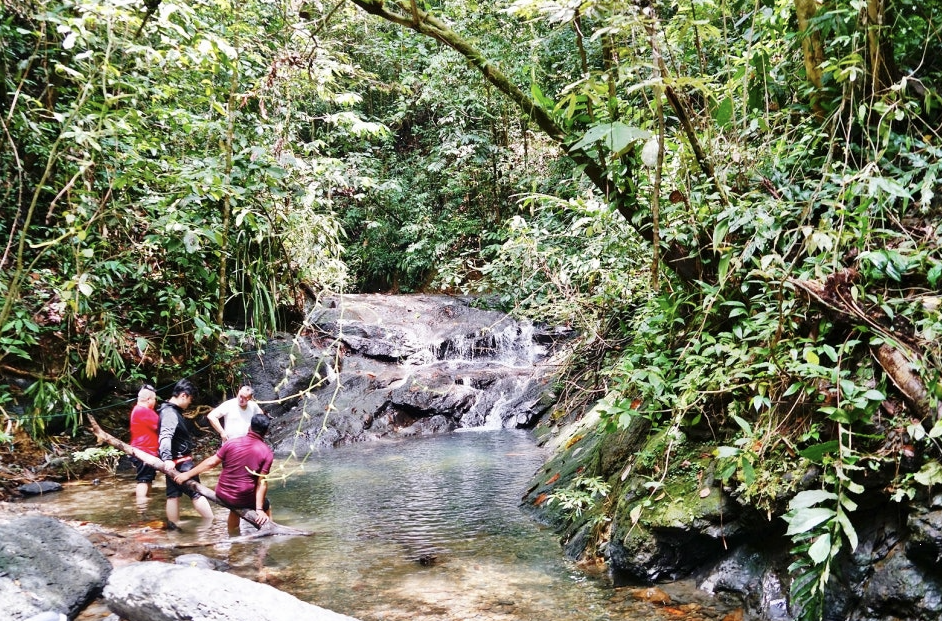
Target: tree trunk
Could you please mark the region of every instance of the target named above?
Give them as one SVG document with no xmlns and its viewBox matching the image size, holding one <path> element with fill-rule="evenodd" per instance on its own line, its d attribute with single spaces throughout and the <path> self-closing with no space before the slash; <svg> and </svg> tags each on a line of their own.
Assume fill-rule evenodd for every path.
<svg viewBox="0 0 942 621">
<path fill-rule="evenodd" d="M 817 4 L 815 0 L 794 0 L 797 19 L 801 35 L 801 42 L 807 79 L 814 85 L 815 91 L 812 97 L 812 108 L 819 119 L 824 118 L 825 112 L 820 102 L 820 94 L 823 84 L 823 77 L 821 66 L 825 59 L 823 42 L 820 33 L 816 30 L 810 28 L 812 19 L 817 11 Z"/>
<path fill-rule="evenodd" d="M 884 0 L 868 0 L 866 9 L 862 13 L 863 28 L 867 32 L 871 95 L 879 95 L 899 81 L 900 75 L 894 59 L 892 47 L 888 42 L 884 33 L 889 31 L 884 28 L 887 20 L 886 13 L 886 4 Z"/>
<path fill-rule="evenodd" d="M 250 509 L 236 508 L 218 498 L 214 491 L 193 480 L 188 480 L 182 484 L 187 488 L 197 491 L 212 502 L 239 514 L 241 518 L 254 526 L 259 531 L 253 535 L 258 537 L 274 535 L 310 535 L 313 533 L 279 525 L 271 520 L 262 525 L 258 524 L 256 511 Z M 167 469 L 159 457 L 151 455 L 120 440 L 104 431 L 91 414 L 85 414 L 88 418 L 94 434 L 99 441 L 103 442 L 139 459 L 143 462 L 170 477 L 180 473 L 175 469 Z"/>
</svg>

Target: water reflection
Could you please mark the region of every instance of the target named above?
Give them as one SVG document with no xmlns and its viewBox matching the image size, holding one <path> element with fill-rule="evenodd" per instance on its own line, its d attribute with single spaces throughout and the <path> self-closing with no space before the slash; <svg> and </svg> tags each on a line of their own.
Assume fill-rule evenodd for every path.
<svg viewBox="0 0 942 621">
<path fill-rule="evenodd" d="M 316 453 L 303 464 L 303 469 L 270 488 L 274 519 L 281 524 L 315 532 L 313 536 L 233 542 L 226 534 L 224 509 L 216 508 L 216 521 L 207 528 L 200 528 L 199 519 L 186 504 L 180 531 L 170 532 L 154 529 L 164 510 L 163 487 L 159 481 L 141 515 L 135 505 L 133 480 L 129 478 L 96 487 L 75 488 L 36 502 L 53 503 L 59 515 L 121 528 L 150 547 L 155 558 L 169 560 L 179 554 L 197 552 L 225 562 L 234 573 L 273 585 L 303 600 L 368 621 L 453 621 L 476 620 L 511 621 L 561 619 L 580 621 L 615 619 L 648 620 L 713 618 L 717 614 L 699 606 L 666 608 L 635 600 L 627 590 L 614 590 L 604 576 L 588 576 L 564 558 L 554 535 L 529 519 L 517 506 L 531 474 L 542 464 L 544 456 L 528 434 L 506 430 L 457 433 L 394 443 L 370 443 Z M 205 476 L 204 483 L 213 486 L 216 480 Z M 299 464 L 278 462 L 293 469 Z"/>
</svg>

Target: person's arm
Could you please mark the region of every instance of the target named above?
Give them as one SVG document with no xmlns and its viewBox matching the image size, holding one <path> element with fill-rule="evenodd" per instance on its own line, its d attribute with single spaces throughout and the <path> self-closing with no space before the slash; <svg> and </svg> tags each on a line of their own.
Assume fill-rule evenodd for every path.
<svg viewBox="0 0 942 621">
<path fill-rule="evenodd" d="M 207 416 L 207 419 L 212 427 L 215 429 L 220 436 L 222 442 L 226 442 L 229 439 L 220 421 L 220 418 L 224 417 L 223 408 L 222 404 L 212 410 Z"/>
<path fill-rule="evenodd" d="M 255 511 L 258 525 L 261 525 L 269 521 L 270 519 L 263 509 L 267 493 L 268 484 L 267 483 L 267 472 L 260 475 L 256 487 Z"/>
<path fill-rule="evenodd" d="M 172 449 L 172 439 L 175 433 L 177 422 L 176 414 L 168 408 L 164 408 L 159 415 L 159 430 L 158 435 L 159 455 L 160 459 L 164 461 L 166 467 L 172 469 L 176 467 L 173 462 Z"/>
<path fill-rule="evenodd" d="M 204 460 L 187 472 L 178 474 L 174 476 L 174 481 L 180 484 L 201 473 L 211 469 L 218 465 L 223 461 L 215 454 L 204 459 Z"/>
</svg>

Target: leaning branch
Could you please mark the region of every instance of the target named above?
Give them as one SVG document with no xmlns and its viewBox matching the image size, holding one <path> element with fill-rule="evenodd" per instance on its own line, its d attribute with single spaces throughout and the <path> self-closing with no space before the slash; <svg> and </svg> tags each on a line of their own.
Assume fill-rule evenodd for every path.
<svg viewBox="0 0 942 621">
<path fill-rule="evenodd" d="M 209 501 L 235 512 L 244 520 L 253 525 L 259 531 L 253 535 L 259 537 L 277 535 L 296 535 L 307 536 L 313 533 L 280 525 L 272 521 L 259 525 L 257 514 L 254 510 L 234 507 L 217 497 L 214 491 L 193 480 L 187 480 L 183 485 L 204 495 Z M 87 414 L 93 432 L 98 440 L 114 447 L 140 460 L 171 478 L 179 472 L 175 469 L 167 469 L 161 459 L 132 446 L 109 434 L 102 429 L 92 415 Z"/>
</svg>

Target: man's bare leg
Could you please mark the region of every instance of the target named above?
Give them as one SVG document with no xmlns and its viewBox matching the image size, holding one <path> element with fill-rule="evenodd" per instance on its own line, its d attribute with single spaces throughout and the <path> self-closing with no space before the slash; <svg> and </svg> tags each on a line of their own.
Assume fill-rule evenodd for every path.
<svg viewBox="0 0 942 621">
<path fill-rule="evenodd" d="M 176 525 L 179 521 L 179 497 L 175 498 L 167 498 L 166 503 L 166 514 L 169 525 Z"/>
<path fill-rule="evenodd" d="M 208 520 L 212 520 L 214 516 L 211 505 L 205 497 L 201 496 L 193 500 L 193 505 L 195 509 L 201 517 Z"/>
</svg>

